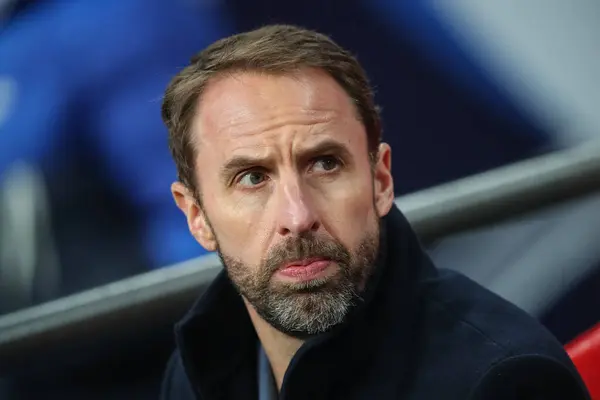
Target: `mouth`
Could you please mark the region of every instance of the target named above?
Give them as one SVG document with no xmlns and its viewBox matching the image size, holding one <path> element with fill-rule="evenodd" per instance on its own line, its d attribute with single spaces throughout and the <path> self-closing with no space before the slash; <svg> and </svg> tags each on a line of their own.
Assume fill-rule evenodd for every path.
<svg viewBox="0 0 600 400">
<path fill-rule="evenodd" d="M 326 258 L 308 258 L 310 259 L 299 260 L 287 263 L 280 268 L 276 273 L 281 277 L 295 281 L 307 281 L 322 278 L 328 275 L 329 271 L 334 264 L 333 260 Z"/>
</svg>

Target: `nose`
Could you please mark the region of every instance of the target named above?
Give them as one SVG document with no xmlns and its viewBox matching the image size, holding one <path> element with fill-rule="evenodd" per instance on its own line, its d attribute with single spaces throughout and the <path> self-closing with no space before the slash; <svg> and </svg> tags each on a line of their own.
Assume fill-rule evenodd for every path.
<svg viewBox="0 0 600 400">
<path fill-rule="evenodd" d="M 316 231 L 320 226 L 318 214 L 314 208 L 309 195 L 303 191 L 300 183 L 296 180 L 291 180 L 280 185 L 278 196 L 279 198 L 278 205 L 278 233 L 283 236 L 292 235 L 300 235 L 312 231 Z"/>
</svg>

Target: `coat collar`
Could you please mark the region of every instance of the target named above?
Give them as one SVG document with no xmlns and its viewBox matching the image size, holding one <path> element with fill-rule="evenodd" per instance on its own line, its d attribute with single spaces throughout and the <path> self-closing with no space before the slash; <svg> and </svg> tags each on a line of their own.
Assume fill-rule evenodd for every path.
<svg viewBox="0 0 600 400">
<path fill-rule="evenodd" d="M 287 390 L 299 398 L 327 398 L 327 388 L 333 389 L 341 387 L 335 383 L 340 379 L 346 380 L 371 362 L 393 362 L 397 377 L 401 376 L 412 338 L 413 328 L 418 312 L 418 297 L 419 281 L 436 276 L 436 271 L 402 213 L 394 206 L 388 215 L 382 219 L 380 249 L 376 269 L 363 296 L 364 301 L 351 311 L 346 321 L 331 331 L 308 340 L 295 355 L 286 373 L 282 389 L 282 399 Z M 223 270 L 205 293 L 176 327 L 176 340 L 188 378 L 204 400 L 217 398 L 236 380 L 242 379 L 246 382 L 256 382 L 256 356 L 257 336 L 242 300 Z M 257 390 L 256 385 L 249 384 L 247 390 Z M 397 383 L 399 378 L 389 381 Z"/>
</svg>

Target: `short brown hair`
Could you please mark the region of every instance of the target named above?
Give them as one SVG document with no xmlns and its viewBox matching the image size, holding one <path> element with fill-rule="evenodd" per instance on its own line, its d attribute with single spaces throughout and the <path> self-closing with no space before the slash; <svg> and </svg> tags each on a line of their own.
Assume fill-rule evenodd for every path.
<svg viewBox="0 0 600 400">
<path fill-rule="evenodd" d="M 380 113 L 374 101 L 373 90 L 363 69 L 354 57 L 328 37 L 317 32 L 288 25 L 269 25 L 259 29 L 235 35 L 216 41 L 192 58 L 191 63 L 173 78 L 166 90 L 162 106 L 162 118 L 169 131 L 169 146 L 177 168 L 178 179 L 195 194 L 199 194 L 195 185 L 194 162 L 195 153 L 191 137 L 190 130 L 195 108 L 208 82 L 216 76 L 224 72 L 241 71 L 256 71 L 274 74 L 292 73 L 302 68 L 316 68 L 324 70 L 343 88 L 355 104 L 360 118 L 366 129 L 370 156 L 375 159 L 381 138 Z"/>
</svg>

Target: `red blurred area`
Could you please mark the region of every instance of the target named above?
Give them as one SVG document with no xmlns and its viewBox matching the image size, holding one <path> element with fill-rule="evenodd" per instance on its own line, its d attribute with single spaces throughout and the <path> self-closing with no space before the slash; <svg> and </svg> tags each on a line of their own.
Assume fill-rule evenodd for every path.
<svg viewBox="0 0 600 400">
<path fill-rule="evenodd" d="M 588 388 L 588 389 L 593 400 L 600 400 L 600 322 L 594 327 L 580 335 L 566 346 L 566 349 L 576 366 Z"/>
</svg>

